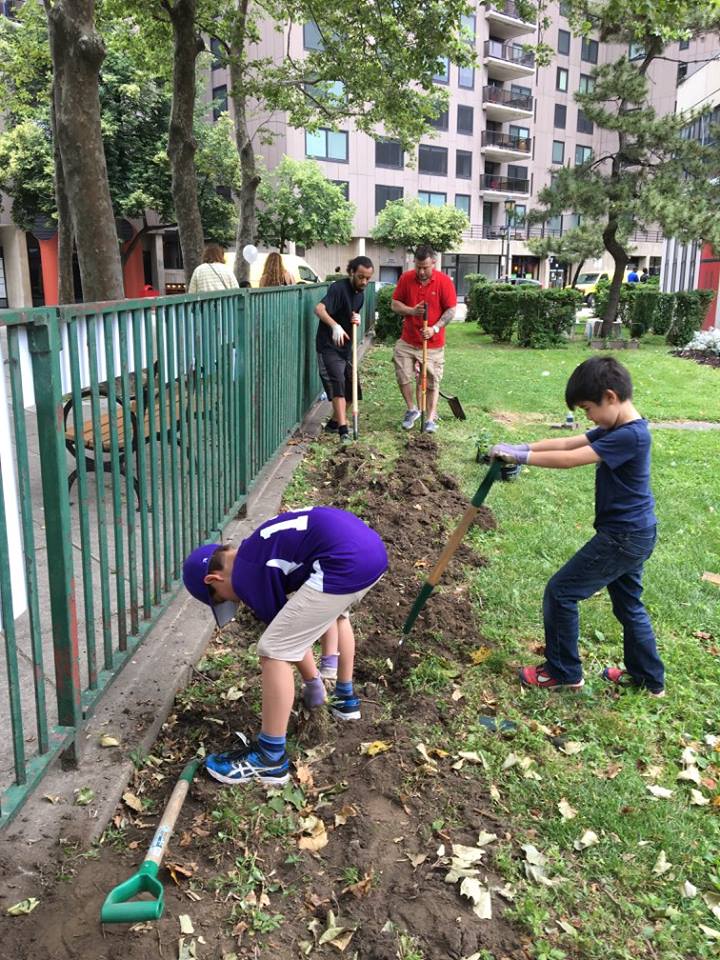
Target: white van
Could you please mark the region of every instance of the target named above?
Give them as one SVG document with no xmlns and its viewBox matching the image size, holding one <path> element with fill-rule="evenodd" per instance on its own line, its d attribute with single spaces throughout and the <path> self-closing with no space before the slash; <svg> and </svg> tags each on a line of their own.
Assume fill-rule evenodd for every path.
<svg viewBox="0 0 720 960">
<path fill-rule="evenodd" d="M 287 254 L 281 254 L 284 267 L 291 275 L 295 283 L 299 284 L 319 282 L 319 277 L 303 257 Z M 268 252 L 260 252 L 256 260 L 250 267 L 250 283 L 252 288 L 257 288 L 265 266 Z M 228 251 L 225 255 L 225 262 L 234 271 L 235 251 Z"/>
</svg>

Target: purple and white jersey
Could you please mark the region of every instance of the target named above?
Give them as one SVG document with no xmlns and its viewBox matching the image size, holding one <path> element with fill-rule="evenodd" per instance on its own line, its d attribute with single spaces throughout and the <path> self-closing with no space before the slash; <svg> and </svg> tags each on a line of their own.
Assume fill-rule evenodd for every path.
<svg viewBox="0 0 720 960">
<path fill-rule="evenodd" d="M 286 603 L 288 596 L 305 583 L 317 591 L 332 594 L 351 594 L 369 587 L 387 570 L 388 564 L 386 549 L 379 535 L 352 513 L 329 507 L 315 507 L 282 514 L 267 521 L 239 546 L 232 570 L 232 587 L 238 597 L 249 606 L 260 620 L 269 623 Z"/>
</svg>

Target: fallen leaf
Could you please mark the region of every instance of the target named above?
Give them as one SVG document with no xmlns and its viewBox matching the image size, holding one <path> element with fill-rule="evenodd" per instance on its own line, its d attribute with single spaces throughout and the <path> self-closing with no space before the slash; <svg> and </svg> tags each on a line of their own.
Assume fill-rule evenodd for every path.
<svg viewBox="0 0 720 960">
<path fill-rule="evenodd" d="M 563 753 L 569 756 L 575 755 L 581 753 L 586 748 L 587 744 L 575 741 L 567 741 L 558 749 Z"/>
<path fill-rule="evenodd" d="M 712 634 L 706 631 L 695 631 L 692 636 L 696 638 L 707 641 L 713 640 L 714 638 Z"/>
<path fill-rule="evenodd" d="M 28 915 L 39 905 L 40 901 L 39 899 L 32 897 L 23 900 L 8 908 L 6 912 L 11 916 L 15 916 Z"/>
<path fill-rule="evenodd" d="M 310 789 L 314 784 L 312 772 L 309 766 L 299 761 L 295 766 L 295 774 L 297 779 L 301 786 Z"/>
<path fill-rule="evenodd" d="M 622 769 L 622 764 L 616 762 L 610 764 L 602 771 L 598 772 L 597 776 L 604 779 L 611 780 L 615 779 L 618 776 Z"/>
<path fill-rule="evenodd" d="M 191 918 L 188 914 L 180 914 L 178 918 L 180 925 L 181 934 L 186 935 L 191 935 L 195 933 Z"/>
<path fill-rule="evenodd" d="M 525 858 L 528 863 L 535 865 L 543 866 L 547 863 L 547 859 L 544 854 L 540 851 L 532 844 L 525 844 L 521 846 L 521 848 L 525 854 Z"/>
<path fill-rule="evenodd" d="M 235 686 L 231 686 L 228 690 L 221 694 L 221 698 L 229 702 L 234 702 L 244 697 L 244 692 Z"/>
<path fill-rule="evenodd" d="M 694 898 L 697 894 L 697 888 L 693 884 L 686 880 L 683 885 L 681 889 L 681 895 L 685 898 Z"/>
<path fill-rule="evenodd" d="M 695 789 L 691 789 L 690 793 L 691 795 L 691 801 L 690 801 L 692 805 L 703 806 L 710 804 L 710 800 L 703 795 L 699 790 Z"/>
<path fill-rule="evenodd" d="M 509 753 L 502 765 L 501 770 L 504 771 L 508 770 L 519 763 L 519 759 L 515 753 Z"/>
<path fill-rule="evenodd" d="M 549 879 L 543 866 L 526 862 L 523 864 L 526 877 L 531 881 L 547 887 L 552 887 L 558 884 L 560 881 L 556 879 Z"/>
<path fill-rule="evenodd" d="M 324 822 L 319 818 L 311 814 L 308 818 L 299 818 L 299 825 L 303 833 L 298 840 L 298 848 L 312 852 L 316 852 L 325 847 L 329 841 Z"/>
<path fill-rule="evenodd" d="M 457 754 L 460 758 L 469 762 L 480 764 L 486 767 L 487 765 L 484 757 L 480 754 L 474 751 L 461 751 Z"/>
<path fill-rule="evenodd" d="M 89 805 L 95 798 L 95 793 L 91 788 L 87 787 L 83 787 L 74 790 L 75 799 L 75 803 L 82 806 Z"/>
<path fill-rule="evenodd" d="M 681 781 L 691 781 L 699 786 L 701 783 L 701 775 L 699 769 L 695 766 L 689 766 L 677 774 L 676 780 Z"/>
<path fill-rule="evenodd" d="M 429 756 L 426 748 L 424 743 L 420 742 L 416 745 L 416 749 L 420 755 L 427 764 L 432 767 L 437 767 L 437 762 Z"/>
<path fill-rule="evenodd" d="M 142 812 L 143 808 L 142 802 L 136 795 L 129 791 L 127 791 L 122 796 L 123 802 L 131 809 L 137 812 Z"/>
<path fill-rule="evenodd" d="M 456 702 L 462 699 L 465 695 L 463 691 L 459 688 L 455 688 L 452 692 L 451 699 Z"/>
<path fill-rule="evenodd" d="M 497 893 L 509 902 L 514 901 L 515 897 L 515 890 L 510 884 L 506 884 L 502 887 L 496 886 L 492 888 L 493 892 Z"/>
<path fill-rule="evenodd" d="M 372 757 L 387 751 L 391 750 L 391 744 L 384 741 L 379 740 L 377 741 L 362 743 L 360 749 L 361 755 L 367 755 Z"/>
<path fill-rule="evenodd" d="M 576 850 L 581 851 L 586 849 L 599 843 L 599 839 L 597 835 L 594 831 L 588 829 L 583 833 L 581 837 L 576 840 L 573 845 Z"/>
<path fill-rule="evenodd" d="M 196 940 L 190 940 L 186 942 L 182 936 L 178 943 L 178 960 L 197 960 L 196 944 Z"/>
<path fill-rule="evenodd" d="M 120 747 L 120 741 L 116 738 L 112 736 L 108 735 L 102 735 L 99 740 L 99 746 L 103 748 Z"/>
<path fill-rule="evenodd" d="M 708 927 L 706 925 L 698 924 L 699 928 L 709 939 L 718 940 L 720 939 L 720 932 L 716 929 Z"/>
<path fill-rule="evenodd" d="M 477 845 L 479 847 L 483 847 L 497 840 L 497 835 L 492 833 L 481 831 L 478 838 Z"/>
<path fill-rule="evenodd" d="M 662 787 L 657 785 L 648 785 L 647 789 L 655 798 L 659 798 L 666 799 L 672 797 L 673 791 L 667 788 Z"/>
<path fill-rule="evenodd" d="M 54 805 L 55 804 L 60 803 L 62 798 L 58 795 L 52 795 L 48 794 L 43 796 L 43 799 Z"/>
<path fill-rule="evenodd" d="M 480 665 L 488 659 L 492 652 L 490 648 L 486 646 L 482 646 L 470 653 L 470 660 L 473 665 Z"/>
<path fill-rule="evenodd" d="M 415 869 L 427 860 L 427 854 L 422 853 L 416 855 L 408 854 L 408 860 L 412 865 L 414 869 Z"/>
<path fill-rule="evenodd" d="M 682 752 L 681 757 L 681 761 L 684 766 L 688 766 L 695 765 L 697 757 L 697 754 L 695 750 L 688 746 Z"/>
<path fill-rule="evenodd" d="M 473 901 L 473 912 L 479 919 L 484 920 L 492 919 L 492 914 L 491 895 L 489 890 L 485 887 L 475 878 L 464 878 L 461 883 L 460 890 L 461 895 Z"/>
<path fill-rule="evenodd" d="M 489 790 L 489 794 L 491 798 L 494 802 L 500 802 L 501 796 L 499 790 L 495 784 L 490 784 Z"/>
<path fill-rule="evenodd" d="M 366 873 L 362 879 L 352 884 L 350 884 L 341 890 L 341 894 L 349 893 L 359 899 L 367 895 L 370 891 L 373 879 L 373 872 L 371 871 Z"/>
<path fill-rule="evenodd" d="M 659 854 L 656 862 L 653 868 L 653 873 L 657 876 L 662 876 L 670 870 L 672 869 L 672 864 L 668 862 L 666 854 L 664 850 L 661 850 Z"/>
<path fill-rule="evenodd" d="M 197 864 L 194 862 L 186 864 L 171 862 L 166 862 L 166 868 L 177 885 L 181 884 L 179 878 L 190 879 L 197 868 Z"/>
<path fill-rule="evenodd" d="M 476 863 L 481 860 L 484 856 L 485 851 L 481 848 L 475 847 L 471 847 L 460 844 L 452 843 L 453 856 L 468 864 Z"/>
<path fill-rule="evenodd" d="M 571 806 L 565 798 L 562 798 L 559 802 L 557 806 L 563 820 L 571 820 L 577 816 L 577 810 Z"/>
<path fill-rule="evenodd" d="M 344 804 L 335 815 L 335 827 L 341 826 L 347 823 L 347 820 L 358 815 L 359 811 L 353 804 Z"/>
</svg>

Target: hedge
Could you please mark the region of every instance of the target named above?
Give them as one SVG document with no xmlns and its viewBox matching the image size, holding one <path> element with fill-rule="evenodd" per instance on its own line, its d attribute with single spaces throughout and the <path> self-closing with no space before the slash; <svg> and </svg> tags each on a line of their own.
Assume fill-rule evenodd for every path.
<svg viewBox="0 0 720 960">
<path fill-rule="evenodd" d="M 469 296 L 470 306 L 481 328 L 497 342 L 512 342 L 515 335 L 520 346 L 530 348 L 556 346 L 562 343 L 574 325 L 576 312 L 582 301 L 582 294 L 572 288 L 543 290 L 529 285 L 478 284 L 472 288 Z"/>
<path fill-rule="evenodd" d="M 651 330 L 656 334 L 666 336 L 667 342 L 675 346 L 684 346 L 701 326 L 714 293 L 706 290 L 681 291 L 672 293 L 660 292 L 656 284 L 625 284 L 621 285 L 617 319 L 630 329 L 631 338 L 639 338 Z M 595 304 L 597 317 L 602 317 L 608 303 L 610 282 L 601 280 L 597 286 Z"/>
<path fill-rule="evenodd" d="M 674 294 L 675 304 L 671 325 L 666 336 L 667 342 L 674 346 L 682 347 L 692 339 L 696 331 L 700 329 L 705 318 L 708 308 L 714 297 L 714 292 L 709 290 L 693 290 L 691 291 L 681 291 Z"/>
<path fill-rule="evenodd" d="M 393 312 L 391 308 L 391 301 L 395 288 L 392 284 L 380 288 L 376 294 L 376 310 L 377 318 L 375 324 L 375 336 L 377 340 L 382 341 L 389 340 L 393 341 L 398 339 L 401 332 L 403 320 L 402 316 Z"/>
</svg>

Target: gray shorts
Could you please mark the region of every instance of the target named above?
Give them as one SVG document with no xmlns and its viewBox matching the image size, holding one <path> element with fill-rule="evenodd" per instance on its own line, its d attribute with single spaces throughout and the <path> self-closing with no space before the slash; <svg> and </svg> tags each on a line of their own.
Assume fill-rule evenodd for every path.
<svg viewBox="0 0 720 960">
<path fill-rule="evenodd" d="M 305 583 L 292 595 L 261 636 L 257 648 L 258 656 L 290 662 L 300 662 L 307 651 L 339 617 L 348 617 L 350 607 L 359 602 L 377 581 L 368 587 L 354 593 L 338 595 L 321 592 Z"/>
</svg>

